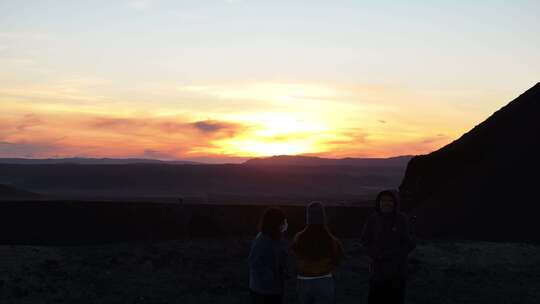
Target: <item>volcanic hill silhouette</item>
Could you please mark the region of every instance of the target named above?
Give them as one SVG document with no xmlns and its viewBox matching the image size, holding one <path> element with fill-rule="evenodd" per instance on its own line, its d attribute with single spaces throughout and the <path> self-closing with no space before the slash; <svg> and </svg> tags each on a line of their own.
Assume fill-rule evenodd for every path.
<svg viewBox="0 0 540 304">
<path fill-rule="evenodd" d="M 540 160 L 540 83 L 538 83 L 458 139 L 444 147 L 429 154 L 414 157 L 409 163 L 400 188 L 404 198 L 404 206 L 418 216 L 417 231 L 422 235 L 430 237 L 457 237 L 471 239 L 506 240 L 540 240 L 540 203 L 538 191 Z"/>
</svg>

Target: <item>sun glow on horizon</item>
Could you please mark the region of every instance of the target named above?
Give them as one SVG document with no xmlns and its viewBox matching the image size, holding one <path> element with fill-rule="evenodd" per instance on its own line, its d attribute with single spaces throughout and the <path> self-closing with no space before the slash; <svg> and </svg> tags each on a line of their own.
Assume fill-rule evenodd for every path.
<svg viewBox="0 0 540 304">
<path fill-rule="evenodd" d="M 294 113 L 263 113 L 265 112 L 248 115 L 236 115 L 234 121 L 240 122 L 248 126 L 245 132 L 233 137 L 221 139 L 214 142 L 215 146 L 208 149 L 204 149 L 195 152 L 219 153 L 229 155 L 236 155 L 246 157 L 256 157 L 288 154 L 292 155 L 319 152 L 324 150 L 320 143 L 321 139 L 321 133 L 332 131 L 322 119 L 314 120 L 310 120 L 306 116 L 301 119 L 295 116 Z"/>
<path fill-rule="evenodd" d="M 0 124 L 4 132 L 0 156 L 9 157 L 20 155 L 27 157 L 73 156 L 102 157 L 145 157 L 165 159 L 175 159 L 218 156 L 223 157 L 260 157 L 278 155 L 317 155 L 331 157 L 384 157 L 405 154 L 425 153 L 435 149 L 455 138 L 460 132 L 453 124 L 441 125 L 439 118 L 430 118 L 428 114 L 420 121 L 413 124 L 407 122 L 422 114 L 422 110 L 417 112 L 405 111 L 389 102 L 396 101 L 421 104 L 423 96 L 414 91 L 400 90 L 396 92 L 391 88 L 374 88 L 298 83 L 271 84 L 259 83 L 214 86 L 204 85 L 193 87 L 184 95 L 177 95 L 179 99 L 195 99 L 204 100 L 204 107 L 196 111 L 186 111 L 167 104 L 152 108 L 135 100 L 130 107 L 125 107 L 123 102 L 109 103 L 100 102 L 65 105 L 54 100 L 47 102 L 34 95 L 31 89 L 24 93 L 24 101 L 5 103 L 13 110 L 9 113 L 0 114 L 4 119 Z M 449 107 L 443 114 L 456 120 L 462 120 L 465 116 Z M 226 92 L 241 92 L 246 88 L 244 95 L 232 95 Z M 221 106 L 231 102 L 238 104 L 227 107 Z M 439 124 L 436 131 L 432 131 L 434 124 Z M 253 87 L 266 89 L 252 91 Z M 426 114 L 430 108 L 423 108 Z"/>
<path fill-rule="evenodd" d="M 201 158 L 222 160 L 286 154 L 315 155 L 325 157 L 379 157 L 428 153 L 447 144 L 483 120 L 540 79 L 540 36 L 533 30 L 540 27 L 539 2 L 526 0 L 516 6 L 503 1 L 487 5 L 472 1 L 433 3 L 426 1 L 395 3 L 352 1 L 348 2 L 244 1 L 147 1 L 143 4 L 115 1 L 103 5 L 93 1 L 59 1 L 53 5 L 45 1 L 0 1 L 0 157 L 123 157 L 169 159 Z"/>
<path fill-rule="evenodd" d="M 297 142 L 261 142 L 246 140 L 240 140 L 229 146 L 225 144 L 223 148 L 224 154 L 233 155 L 237 155 L 245 157 L 259 157 L 279 155 L 297 155 L 306 153 L 310 151 L 310 147 Z"/>
</svg>

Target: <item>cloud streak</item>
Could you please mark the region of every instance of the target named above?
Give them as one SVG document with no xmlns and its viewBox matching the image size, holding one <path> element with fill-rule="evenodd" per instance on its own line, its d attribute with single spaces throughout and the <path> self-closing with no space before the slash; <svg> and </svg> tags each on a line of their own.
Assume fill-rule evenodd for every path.
<svg viewBox="0 0 540 304">
<path fill-rule="evenodd" d="M 232 137 L 246 130 L 248 127 L 239 123 L 227 122 L 226 121 L 212 120 L 187 121 L 179 119 L 147 118 L 126 118 L 104 117 L 93 117 L 87 124 L 87 128 L 101 130 L 105 132 L 116 132 L 121 131 L 126 133 L 139 134 L 145 133 L 164 134 L 174 135 L 175 134 L 190 134 L 198 137 L 209 138 L 227 138 Z"/>
<path fill-rule="evenodd" d="M 50 114 L 41 114 L 27 113 L 11 119 L 2 121 L 0 157 L 51 157 L 55 156 L 70 157 L 76 156 L 97 157 L 143 157 L 163 159 L 175 159 L 188 157 L 204 157 L 211 156 L 209 151 L 219 150 L 218 141 L 232 139 L 238 136 L 244 136 L 251 126 L 240 123 L 214 119 L 196 120 L 178 117 L 121 117 L 81 114 L 76 117 L 70 114 L 66 117 Z"/>
<path fill-rule="evenodd" d="M 26 114 L 20 122 L 16 127 L 17 131 L 22 132 L 29 128 L 43 124 L 43 122 L 37 115 L 30 113 L 31 114 Z"/>
<path fill-rule="evenodd" d="M 405 90 L 387 91 L 381 87 L 346 86 L 284 83 L 172 86 L 175 91 L 168 91 L 161 85 L 152 88 L 160 94 L 151 95 L 152 100 L 164 98 L 176 92 L 177 96 L 166 103 L 156 101 L 155 109 L 142 102 L 147 96 L 138 101 L 119 101 L 91 87 L 103 85 L 96 79 L 77 78 L 69 81 L 53 82 L 48 85 L 32 86 L 26 94 L 22 89 L 0 89 L 0 99 L 9 110 L 0 114 L 0 140 L 13 144 L 20 144 L 20 153 L 29 153 L 34 143 L 38 154 L 108 157 L 147 157 L 165 159 L 183 158 L 248 157 L 281 154 L 307 154 L 334 157 L 370 157 L 425 153 L 440 147 L 456 136 L 455 126 L 434 128 L 442 119 L 423 114 L 426 109 L 420 108 L 418 115 L 390 103 L 383 98 L 407 98 L 417 96 Z M 190 108 L 188 102 L 195 102 L 206 107 Z M 50 143 L 51 148 L 47 151 L 45 143 Z M 442 111 L 446 115 L 452 111 Z M 432 130 L 438 131 L 430 136 Z"/>
</svg>

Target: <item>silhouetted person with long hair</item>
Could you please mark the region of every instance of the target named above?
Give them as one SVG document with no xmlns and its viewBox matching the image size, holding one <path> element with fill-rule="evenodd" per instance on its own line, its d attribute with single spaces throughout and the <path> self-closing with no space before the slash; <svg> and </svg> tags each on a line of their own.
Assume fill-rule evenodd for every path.
<svg viewBox="0 0 540 304">
<path fill-rule="evenodd" d="M 287 247 L 282 239 L 282 235 L 286 230 L 288 225 L 285 214 L 282 210 L 275 208 L 268 208 L 262 216 L 259 226 L 259 233 L 253 241 L 248 259 L 249 265 L 249 287 L 253 303 L 271 304 L 276 303 L 283 303 L 283 295 L 287 264 Z"/>
<path fill-rule="evenodd" d="M 339 263 L 343 257 L 343 248 L 339 240 L 331 234 L 327 226 L 324 206 L 319 202 L 313 202 L 307 206 L 306 215 L 306 227 L 295 236 L 292 244 L 291 249 L 297 259 L 298 277 L 298 291 L 301 304 L 335 303 L 335 287 L 332 272 Z"/>
<path fill-rule="evenodd" d="M 376 199 L 375 206 L 376 212 L 367 219 L 362 235 L 361 240 L 367 251 L 368 255 L 371 259 L 370 271 L 371 275 L 370 280 L 370 286 L 368 300 L 369 304 L 378 303 L 390 304 L 397 303 L 404 303 L 407 273 L 407 258 L 409 254 L 416 246 L 415 240 L 412 235 L 408 218 L 404 213 L 400 212 L 400 201 L 399 192 L 392 190 L 386 190 L 379 193 Z"/>
</svg>

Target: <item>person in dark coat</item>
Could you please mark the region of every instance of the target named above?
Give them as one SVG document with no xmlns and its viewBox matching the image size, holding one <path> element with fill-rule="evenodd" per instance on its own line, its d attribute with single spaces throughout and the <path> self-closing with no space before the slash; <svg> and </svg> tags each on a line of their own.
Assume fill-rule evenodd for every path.
<svg viewBox="0 0 540 304">
<path fill-rule="evenodd" d="M 394 190 L 386 190 L 379 193 L 376 198 L 375 207 L 376 212 L 370 216 L 365 224 L 361 237 L 361 241 L 366 250 L 367 254 L 371 258 L 370 271 L 370 284 L 368 300 L 369 304 L 380 303 L 388 304 L 399 303 L 404 303 L 407 274 L 407 258 L 409 254 L 416 247 L 416 243 L 411 233 L 411 229 L 408 218 L 404 213 L 400 212 L 400 200 L 399 193 Z"/>
<path fill-rule="evenodd" d="M 282 239 L 282 235 L 287 229 L 288 223 L 283 211 L 276 208 L 270 208 L 265 211 L 259 225 L 259 233 L 253 241 L 248 259 L 249 269 L 249 285 L 252 303 L 257 304 L 279 304 L 283 303 L 283 296 L 285 279 L 287 274 L 287 251 L 288 247 Z"/>
</svg>

